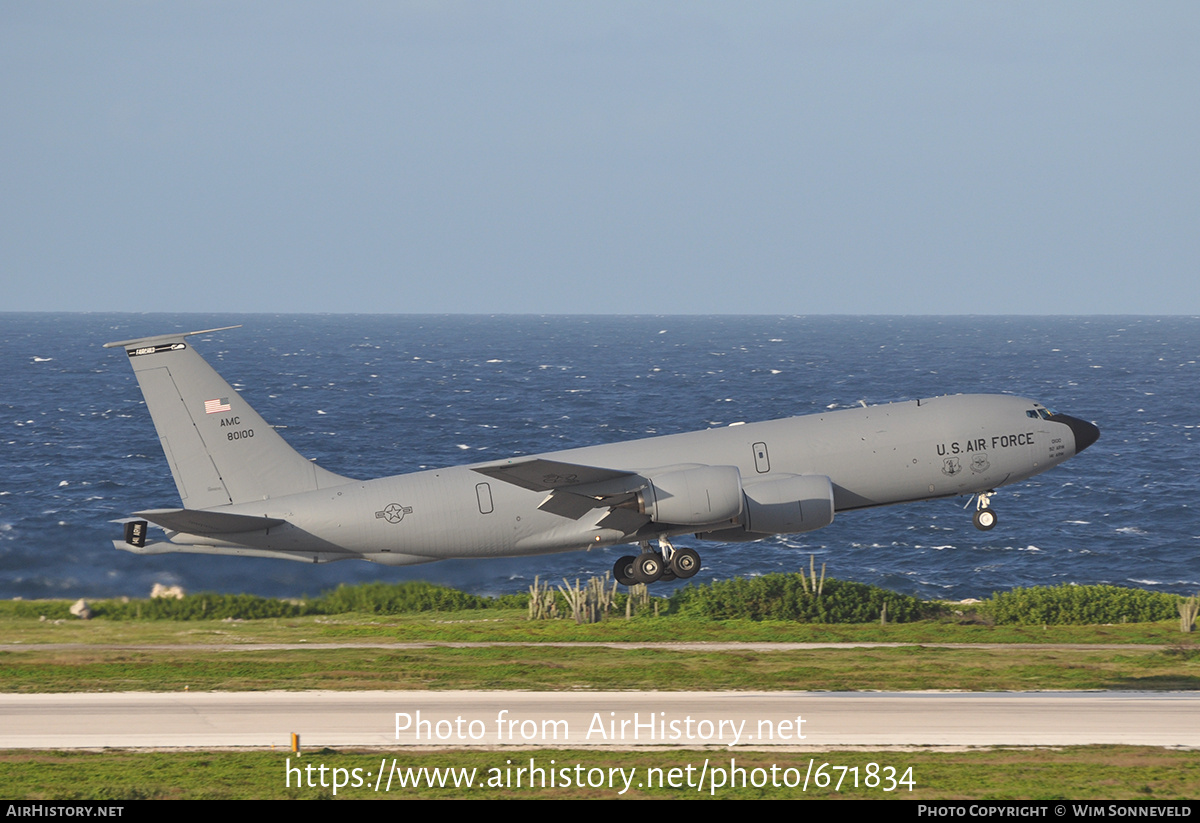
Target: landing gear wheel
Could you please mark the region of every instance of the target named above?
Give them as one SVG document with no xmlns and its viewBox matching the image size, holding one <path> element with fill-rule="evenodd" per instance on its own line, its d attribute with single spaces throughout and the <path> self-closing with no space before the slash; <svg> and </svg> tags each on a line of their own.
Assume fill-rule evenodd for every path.
<svg viewBox="0 0 1200 823">
<path fill-rule="evenodd" d="M 627 586 L 633 585 L 638 582 L 635 576 L 635 562 L 638 557 L 630 555 L 621 557 L 614 565 L 613 570 L 613 575 L 619 584 Z"/>
<path fill-rule="evenodd" d="M 699 553 L 689 548 L 676 549 L 672 557 L 670 568 L 679 579 L 689 579 L 699 571 L 701 565 Z"/>
<path fill-rule="evenodd" d="M 636 558 L 634 564 L 634 576 L 637 582 L 643 583 L 648 585 L 658 581 L 662 576 L 664 564 L 660 555 L 653 553 L 644 553 Z"/>
<path fill-rule="evenodd" d="M 675 572 L 672 571 L 669 564 L 664 566 L 662 574 L 657 582 L 670 582 L 676 580 L 677 576 Z"/>
<path fill-rule="evenodd" d="M 995 512 L 989 508 L 981 508 L 973 515 L 973 522 L 976 528 L 982 531 L 988 531 L 994 528 L 997 522 L 997 517 Z"/>
</svg>

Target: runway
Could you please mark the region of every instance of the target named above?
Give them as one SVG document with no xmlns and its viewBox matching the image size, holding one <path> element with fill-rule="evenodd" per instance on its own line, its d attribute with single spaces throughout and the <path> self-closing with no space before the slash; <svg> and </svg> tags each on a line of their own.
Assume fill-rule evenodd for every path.
<svg viewBox="0 0 1200 823">
<path fill-rule="evenodd" d="M 1048 693 L 627 692 L 394 691 L 390 692 L 299 692 L 58 694 L 0 695 L 0 749 L 288 747 L 291 733 L 298 733 L 305 750 L 323 747 L 601 747 L 628 749 L 649 746 L 747 748 L 942 747 L 1118 744 L 1200 748 L 1200 693 L 1052 692 Z"/>
</svg>

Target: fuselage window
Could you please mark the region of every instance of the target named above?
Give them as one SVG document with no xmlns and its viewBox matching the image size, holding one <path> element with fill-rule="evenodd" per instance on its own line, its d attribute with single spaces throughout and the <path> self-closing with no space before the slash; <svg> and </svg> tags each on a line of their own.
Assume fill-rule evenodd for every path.
<svg viewBox="0 0 1200 823">
<path fill-rule="evenodd" d="M 488 514 L 493 512 L 494 508 L 489 484 L 485 482 L 476 485 L 478 506 L 481 514 Z"/>
<path fill-rule="evenodd" d="M 753 448 L 756 471 L 759 473 L 766 473 L 770 471 L 769 457 L 766 444 L 763 442 L 753 443 Z"/>
</svg>

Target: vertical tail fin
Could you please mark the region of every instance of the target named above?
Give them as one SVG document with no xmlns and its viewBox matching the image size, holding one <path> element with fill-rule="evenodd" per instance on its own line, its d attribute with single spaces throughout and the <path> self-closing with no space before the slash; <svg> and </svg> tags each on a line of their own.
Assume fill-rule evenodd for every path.
<svg viewBox="0 0 1200 823">
<path fill-rule="evenodd" d="M 184 339 L 189 336 L 223 329 L 170 334 L 104 344 L 106 348 L 123 347 L 128 355 L 154 423 L 185 509 L 202 509 L 277 497 L 352 482 L 309 461 L 290 447 Z"/>
</svg>

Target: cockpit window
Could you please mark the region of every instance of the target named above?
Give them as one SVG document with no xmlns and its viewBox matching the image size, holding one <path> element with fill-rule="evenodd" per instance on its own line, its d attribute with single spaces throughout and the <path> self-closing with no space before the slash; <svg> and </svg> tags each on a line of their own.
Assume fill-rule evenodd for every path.
<svg viewBox="0 0 1200 823">
<path fill-rule="evenodd" d="M 1049 420 L 1057 413 L 1051 409 L 1039 408 L 1040 409 L 1027 410 L 1026 413 L 1027 417 L 1035 419 L 1044 419 Z"/>
</svg>

